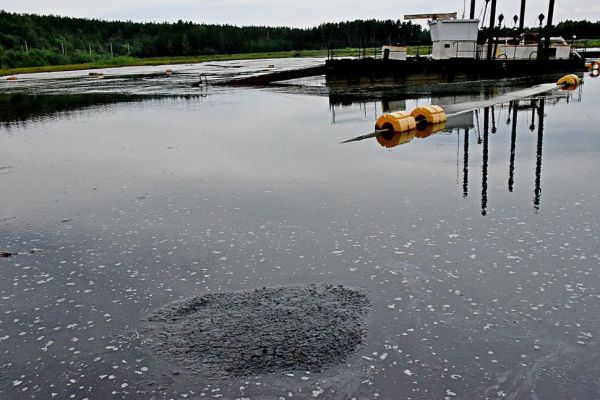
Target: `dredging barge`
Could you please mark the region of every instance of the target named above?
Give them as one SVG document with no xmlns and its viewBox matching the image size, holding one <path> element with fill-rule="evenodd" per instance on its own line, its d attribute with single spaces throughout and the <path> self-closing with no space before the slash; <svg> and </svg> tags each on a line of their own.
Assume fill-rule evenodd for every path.
<svg viewBox="0 0 600 400">
<path fill-rule="evenodd" d="M 474 17 L 476 0 L 471 0 L 470 18 L 457 19 L 457 13 L 442 13 L 406 15 L 404 19 L 427 19 L 431 34 L 432 44 L 428 55 L 408 55 L 408 47 L 393 45 L 384 45 L 372 55 L 367 56 L 364 45 L 362 54 L 352 57 L 336 58 L 334 46 L 330 48 L 328 58 L 323 65 L 308 68 L 275 72 L 233 79 L 223 83 L 228 85 L 257 86 L 320 75 L 325 75 L 327 87 L 339 86 L 388 85 L 407 88 L 440 83 L 491 81 L 507 78 L 554 76 L 560 74 L 586 71 L 585 61 L 564 38 L 551 36 L 554 0 L 550 0 L 546 27 L 541 26 L 546 16 L 539 14 L 540 27 L 538 34 L 524 34 L 525 0 L 521 0 L 521 14 L 512 19 L 520 24 L 513 37 L 505 38 L 498 37 L 504 16 L 500 14 L 496 25 L 496 0 L 485 0 L 485 8 L 491 2 L 489 29 L 480 32 L 480 20 Z M 479 36 L 485 33 L 488 37 L 480 44 Z"/>
<path fill-rule="evenodd" d="M 387 45 L 382 47 L 380 56 L 336 59 L 332 52 L 326 63 L 325 73 L 327 84 L 371 84 L 388 83 L 418 85 L 423 83 L 465 81 L 554 74 L 586 70 L 584 60 L 562 37 L 551 37 L 554 0 L 550 0 L 546 27 L 541 27 L 545 17 L 542 13 L 538 17 L 540 24 L 539 35 L 524 35 L 525 0 L 521 0 L 521 14 L 513 18 L 515 22 L 519 21 L 519 29 L 515 31 L 516 35 L 510 38 L 500 38 L 499 33 L 504 17 L 501 13 L 496 26 L 496 0 L 491 0 L 490 21 L 486 40 L 479 45 L 479 19 L 474 18 L 475 10 L 475 0 L 471 0 L 470 18 L 457 19 L 457 13 L 405 15 L 405 20 L 427 19 L 432 38 L 431 53 L 426 56 L 408 56 L 408 47 Z M 485 0 L 486 11 L 489 0 Z"/>
</svg>

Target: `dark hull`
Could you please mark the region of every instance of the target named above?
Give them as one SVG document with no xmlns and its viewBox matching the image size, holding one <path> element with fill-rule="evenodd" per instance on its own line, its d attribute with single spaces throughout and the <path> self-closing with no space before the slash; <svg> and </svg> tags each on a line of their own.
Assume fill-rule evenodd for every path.
<svg viewBox="0 0 600 400">
<path fill-rule="evenodd" d="M 450 83 L 454 82 L 496 79 L 579 72 L 584 70 L 584 60 L 576 59 L 540 61 L 536 60 L 502 60 L 486 61 L 471 59 L 432 60 L 423 58 L 417 58 L 405 61 L 364 58 L 365 59 L 332 59 L 326 61 L 326 76 L 327 84 L 347 84 L 351 85 L 368 84 L 418 85 L 439 82 Z"/>
</svg>

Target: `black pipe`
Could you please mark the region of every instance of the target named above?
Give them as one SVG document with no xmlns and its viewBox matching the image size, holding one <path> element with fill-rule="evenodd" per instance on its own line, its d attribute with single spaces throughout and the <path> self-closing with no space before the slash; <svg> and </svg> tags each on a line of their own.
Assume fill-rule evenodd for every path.
<svg viewBox="0 0 600 400">
<path fill-rule="evenodd" d="M 554 7 L 555 0 L 550 0 L 549 3 L 547 22 L 545 34 L 544 53 L 544 58 L 546 61 L 549 57 L 550 40 L 551 36 Z"/>
<path fill-rule="evenodd" d="M 491 2 L 490 19 L 488 36 L 487 57 L 488 61 L 492 59 L 493 44 L 495 40 L 494 32 L 495 30 L 496 8 L 496 0 L 492 0 Z"/>
<path fill-rule="evenodd" d="M 470 10 L 470 14 L 469 18 L 472 19 L 476 18 L 475 17 L 475 0 L 471 0 Z"/>
<path fill-rule="evenodd" d="M 519 28 L 518 32 L 519 34 L 523 33 L 524 29 L 525 13 L 526 0 L 521 0 L 520 14 L 519 19 Z"/>
</svg>

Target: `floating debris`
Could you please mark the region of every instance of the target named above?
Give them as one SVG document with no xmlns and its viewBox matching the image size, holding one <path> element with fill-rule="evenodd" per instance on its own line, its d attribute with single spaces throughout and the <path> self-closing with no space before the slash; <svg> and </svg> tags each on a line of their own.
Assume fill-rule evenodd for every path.
<svg viewBox="0 0 600 400">
<path fill-rule="evenodd" d="M 0 251 L 0 258 L 6 258 L 10 257 L 15 254 L 13 253 L 2 251 Z"/>
<path fill-rule="evenodd" d="M 146 333 L 152 347 L 159 355 L 177 362 L 196 372 L 215 377 L 242 376 L 297 370 L 319 371 L 344 361 L 362 342 L 367 330 L 365 321 L 369 304 L 367 297 L 363 292 L 341 286 L 325 285 L 310 285 L 259 289 L 252 291 L 211 294 L 180 302 L 176 302 L 154 312 L 146 319 L 147 325 Z"/>
</svg>

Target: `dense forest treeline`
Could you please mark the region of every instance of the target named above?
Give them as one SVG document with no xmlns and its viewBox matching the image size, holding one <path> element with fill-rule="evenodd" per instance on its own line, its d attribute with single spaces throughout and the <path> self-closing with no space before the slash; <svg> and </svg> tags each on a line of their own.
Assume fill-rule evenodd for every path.
<svg viewBox="0 0 600 400">
<path fill-rule="evenodd" d="M 103 59 L 126 55 L 137 57 L 162 57 L 302 50 L 325 49 L 333 44 L 351 46 L 372 43 L 426 43 L 430 41 L 429 32 L 414 24 L 397 20 L 361 20 L 322 24 L 312 28 L 299 28 L 254 26 L 240 27 L 229 25 L 213 25 L 179 21 L 175 23 L 138 23 L 130 21 L 104 21 L 91 19 L 11 13 L 0 10 L 0 68 L 9 68 L 94 62 Z M 558 24 L 555 32 L 569 38 L 573 35 L 589 38 L 600 38 L 600 22 L 566 21 Z"/>
<path fill-rule="evenodd" d="M 355 45 L 362 42 L 385 42 L 389 41 L 420 42 L 428 40 L 428 33 L 419 26 L 408 22 L 392 21 L 361 20 L 335 23 L 326 23 L 317 27 L 304 29 L 284 27 L 213 25 L 179 21 L 175 23 L 139 23 L 128 21 L 105 21 L 90 19 L 10 13 L 0 10 L 0 68 L 88 62 L 95 61 L 100 57 L 127 55 L 138 57 L 183 56 L 210 54 L 226 54 L 317 49 L 324 49 L 332 42 L 341 42 Z"/>
</svg>

